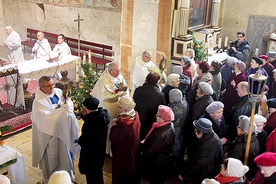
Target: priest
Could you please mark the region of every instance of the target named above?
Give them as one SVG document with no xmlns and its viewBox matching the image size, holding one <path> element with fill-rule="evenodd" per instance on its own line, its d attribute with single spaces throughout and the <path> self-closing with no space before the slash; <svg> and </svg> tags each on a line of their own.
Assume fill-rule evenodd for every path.
<svg viewBox="0 0 276 184">
<path fill-rule="evenodd" d="M 78 123 L 73 111 L 73 104 L 70 98 L 63 99 L 63 92 L 59 89 L 53 87 L 53 82 L 51 78 L 47 76 L 42 76 L 39 80 L 39 87 L 36 92 L 33 104 L 31 117 L 32 123 L 32 167 L 38 167 L 42 170 L 43 180 L 47 183 L 51 174 L 56 171 L 61 170 L 66 170 L 70 175 L 72 180 L 74 178 L 74 157 L 78 154 L 80 147 L 74 143 L 78 136 Z"/>
</svg>

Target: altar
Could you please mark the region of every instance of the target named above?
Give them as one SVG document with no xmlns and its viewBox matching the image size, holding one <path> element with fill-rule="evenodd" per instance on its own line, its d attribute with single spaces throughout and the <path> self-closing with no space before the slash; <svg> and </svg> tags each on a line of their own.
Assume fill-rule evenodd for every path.
<svg viewBox="0 0 276 184">
<path fill-rule="evenodd" d="M 69 78 L 74 81 L 79 79 L 80 64 L 81 58 L 77 56 L 69 55 L 64 55 L 59 61 L 49 62 L 48 63 L 47 58 L 36 59 L 34 60 L 29 60 L 16 64 L 12 64 L 0 67 L 0 73 L 6 74 L 0 77 L 4 77 L 4 82 L 3 86 L 0 86 L 0 89 L 6 90 L 8 96 L 10 96 L 10 101 L 14 101 L 16 98 L 16 106 L 23 106 L 25 110 L 24 94 L 23 87 L 23 83 L 31 79 L 38 79 L 43 76 L 54 76 L 60 72 L 67 70 L 69 74 L 68 75 Z M 16 74 L 19 74 L 19 79 L 16 85 L 15 82 Z M 13 91 L 8 94 L 7 87 L 9 87 L 9 91 Z M 9 74 L 9 71 L 17 71 Z M 17 93 L 17 95 L 14 94 Z"/>
</svg>

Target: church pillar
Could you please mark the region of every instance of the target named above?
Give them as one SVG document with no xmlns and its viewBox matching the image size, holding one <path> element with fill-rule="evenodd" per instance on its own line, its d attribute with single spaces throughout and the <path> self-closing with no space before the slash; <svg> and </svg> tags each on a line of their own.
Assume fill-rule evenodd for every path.
<svg viewBox="0 0 276 184">
<path fill-rule="evenodd" d="M 213 7 L 211 21 L 213 29 L 214 28 L 218 28 L 219 21 L 220 9 L 220 0 L 213 0 Z"/>
</svg>

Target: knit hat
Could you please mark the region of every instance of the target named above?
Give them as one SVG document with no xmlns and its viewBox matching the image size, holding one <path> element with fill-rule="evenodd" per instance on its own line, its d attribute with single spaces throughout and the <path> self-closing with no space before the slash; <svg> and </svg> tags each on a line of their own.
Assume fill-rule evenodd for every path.
<svg viewBox="0 0 276 184">
<path fill-rule="evenodd" d="M 193 124 L 196 129 L 204 134 L 208 134 L 209 133 L 212 131 L 212 123 L 209 119 L 205 118 L 201 118 L 198 120 L 193 121 Z"/>
<path fill-rule="evenodd" d="M 182 59 L 187 66 L 190 66 L 191 64 L 191 59 L 187 56 L 182 56 Z"/>
<path fill-rule="evenodd" d="M 276 58 L 276 52 L 275 51 L 271 51 L 269 52 L 268 52 L 267 56 L 270 58 Z"/>
<path fill-rule="evenodd" d="M 173 121 L 174 119 L 174 114 L 171 108 L 167 106 L 163 105 L 159 105 L 158 110 L 158 115 L 162 117 L 161 118 L 165 121 Z"/>
<path fill-rule="evenodd" d="M 227 60 L 227 63 L 230 65 L 234 64 L 239 60 L 235 57 L 231 57 L 229 56 Z"/>
<path fill-rule="evenodd" d="M 3 184 L 10 184 L 11 183 L 8 177 L 4 175 L 1 175 L 0 173 L 0 183 Z"/>
<path fill-rule="evenodd" d="M 266 61 L 269 59 L 267 55 L 260 55 L 259 58 L 264 59 Z"/>
<path fill-rule="evenodd" d="M 208 179 L 204 179 L 201 184 L 221 184 L 219 182 L 214 179 L 212 179 L 206 178 Z"/>
<path fill-rule="evenodd" d="M 245 116 L 246 115 L 242 115 L 240 116 L 239 117 L 239 122 L 238 127 L 242 129 L 242 130 L 248 134 L 250 121 L 249 117 Z M 255 132 L 257 128 L 255 122 L 253 122 L 252 132 Z"/>
<path fill-rule="evenodd" d="M 245 63 L 243 61 L 239 60 L 236 62 L 236 64 L 241 71 L 245 71 L 244 70 L 246 67 Z"/>
<path fill-rule="evenodd" d="M 222 102 L 218 101 L 215 101 L 213 102 L 206 107 L 206 112 L 209 114 L 211 114 L 222 108 L 224 108 L 224 104 Z"/>
<path fill-rule="evenodd" d="M 178 89 L 174 88 L 176 89 L 171 89 L 169 92 L 169 98 L 174 102 L 178 102 L 182 101 L 182 96 L 183 98 L 182 92 Z"/>
<path fill-rule="evenodd" d="M 83 103 L 84 106 L 89 110 L 96 110 L 98 107 L 99 103 L 100 103 L 98 99 L 93 97 L 89 97 L 85 99 Z"/>
<path fill-rule="evenodd" d="M 210 68 L 209 64 L 208 63 L 208 62 L 203 61 L 199 61 L 198 64 L 199 69 L 201 69 L 203 73 L 207 73 Z"/>
<path fill-rule="evenodd" d="M 172 69 L 172 73 L 174 73 L 180 75 L 183 73 L 183 68 L 180 66 L 174 66 Z"/>
<path fill-rule="evenodd" d="M 257 62 L 255 63 L 259 63 L 257 64 L 261 65 L 263 64 L 263 60 L 258 57 L 254 56 L 251 58 Z"/>
<path fill-rule="evenodd" d="M 211 64 L 212 68 L 213 66 L 214 71 L 220 71 L 222 65 L 221 65 L 220 61 L 216 60 L 213 60 Z"/>
<path fill-rule="evenodd" d="M 229 176 L 236 177 L 242 177 L 249 171 L 249 167 L 245 165 L 243 165 L 243 164 L 240 160 L 233 158 L 228 158 L 227 172 Z"/>
<path fill-rule="evenodd" d="M 118 101 L 118 105 L 124 109 L 124 110 L 129 111 L 133 109 L 134 109 L 134 108 L 136 104 L 131 97 L 127 96 L 122 96 L 124 97 L 119 97 Z"/>
<path fill-rule="evenodd" d="M 258 166 L 276 166 L 276 153 L 274 152 L 267 152 L 263 153 L 255 158 L 254 161 Z"/>
<path fill-rule="evenodd" d="M 261 124 L 265 124 L 267 121 L 268 120 L 264 117 L 258 114 L 255 114 L 254 117 L 254 121 L 256 125 Z"/>
<path fill-rule="evenodd" d="M 214 93 L 213 90 L 212 86 L 209 84 L 205 82 L 199 82 L 199 86 L 206 95 L 212 95 Z"/>
<path fill-rule="evenodd" d="M 60 170 L 62 171 L 56 171 L 51 175 L 49 179 L 48 184 L 71 184 L 71 180 L 70 176 L 68 172 L 64 170 Z"/>
<path fill-rule="evenodd" d="M 276 108 L 276 98 L 270 98 L 272 99 L 268 99 L 267 102 L 267 106 L 272 108 Z"/>
</svg>

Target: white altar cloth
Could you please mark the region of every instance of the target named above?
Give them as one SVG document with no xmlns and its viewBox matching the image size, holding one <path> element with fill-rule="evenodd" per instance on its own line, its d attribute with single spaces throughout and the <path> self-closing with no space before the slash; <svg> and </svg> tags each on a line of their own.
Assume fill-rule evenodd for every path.
<svg viewBox="0 0 276 184">
<path fill-rule="evenodd" d="M 70 79 L 75 81 L 76 77 L 76 67 L 78 63 L 80 63 L 81 58 L 77 56 L 69 55 L 64 55 L 59 61 L 55 61 L 51 63 L 47 62 L 46 59 L 48 58 L 44 58 L 22 62 L 18 63 L 18 66 L 19 72 L 23 77 L 25 79 L 38 79 L 43 76 L 46 75 L 50 75 L 52 76 L 61 71 L 68 70 L 75 72 L 73 75 L 72 73 L 69 75 L 75 77 Z M 70 69 L 75 69 L 73 70 Z"/>
<path fill-rule="evenodd" d="M 8 171 L 11 181 L 12 184 L 26 184 L 26 179 L 25 166 L 25 162 L 23 156 L 18 152 L 12 148 L 8 146 L 5 145 L 4 147 L 0 147 L 0 165 L 1 165 L 11 160 L 16 159 L 17 159 L 16 163 L 8 167 Z"/>
</svg>

